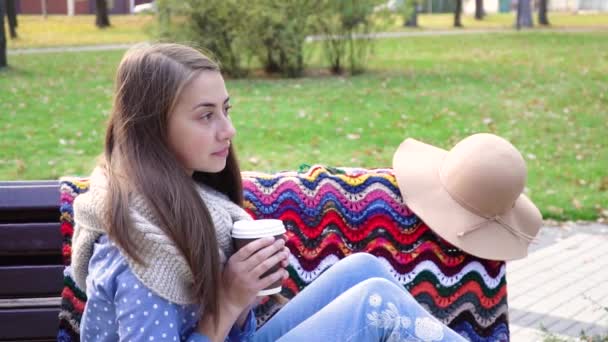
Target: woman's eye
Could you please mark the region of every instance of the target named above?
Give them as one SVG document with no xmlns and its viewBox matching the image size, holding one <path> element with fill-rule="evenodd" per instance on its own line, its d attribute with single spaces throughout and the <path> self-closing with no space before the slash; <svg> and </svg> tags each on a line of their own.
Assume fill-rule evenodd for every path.
<svg viewBox="0 0 608 342">
<path fill-rule="evenodd" d="M 202 114 L 200 117 L 201 120 L 210 120 L 212 117 L 213 113 L 212 112 L 209 112 Z"/>
<path fill-rule="evenodd" d="M 225 115 L 229 115 L 230 109 L 231 111 L 232 106 L 227 106 L 225 109 Z"/>
</svg>

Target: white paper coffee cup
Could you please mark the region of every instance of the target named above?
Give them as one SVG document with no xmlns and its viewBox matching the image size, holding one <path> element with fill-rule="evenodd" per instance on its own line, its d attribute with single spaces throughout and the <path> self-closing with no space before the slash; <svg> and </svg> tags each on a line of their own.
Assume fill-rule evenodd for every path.
<svg viewBox="0 0 608 342">
<path fill-rule="evenodd" d="M 258 220 L 242 220 L 234 223 L 232 233 L 231 232 L 235 247 L 237 250 L 251 242 L 258 239 L 271 236 L 275 237 L 275 239 L 284 239 L 284 234 L 286 231 L 283 223 L 281 220 L 273 219 L 262 219 Z M 264 296 L 281 292 L 282 285 L 282 278 L 266 288 L 258 292 L 257 296 Z M 263 274 L 260 278 L 264 277 L 275 272 L 279 269 L 280 265 L 277 264 Z"/>
</svg>

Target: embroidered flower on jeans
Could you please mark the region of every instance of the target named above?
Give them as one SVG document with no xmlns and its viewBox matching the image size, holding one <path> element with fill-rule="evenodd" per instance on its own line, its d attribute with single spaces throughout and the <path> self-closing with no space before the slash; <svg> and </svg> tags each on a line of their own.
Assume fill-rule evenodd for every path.
<svg viewBox="0 0 608 342">
<path fill-rule="evenodd" d="M 382 298 L 380 295 L 376 294 L 372 294 L 369 298 L 369 304 L 373 307 L 379 307 L 382 303 Z"/>
<path fill-rule="evenodd" d="M 437 341 L 443 339 L 443 328 L 441 324 L 432 319 L 428 317 L 421 318 L 417 318 L 415 322 L 415 332 L 416 336 L 425 341 Z"/>
<path fill-rule="evenodd" d="M 397 307 L 393 303 L 389 302 L 387 304 L 387 308 L 381 312 L 373 311 L 367 314 L 367 318 L 371 325 L 381 328 L 392 329 L 391 339 L 399 340 L 400 336 L 399 329 L 408 329 L 411 325 L 411 321 L 408 317 L 400 315 Z"/>
<path fill-rule="evenodd" d="M 393 331 L 390 335 L 387 340 L 387 342 L 402 342 L 401 335 L 399 331 Z"/>
</svg>

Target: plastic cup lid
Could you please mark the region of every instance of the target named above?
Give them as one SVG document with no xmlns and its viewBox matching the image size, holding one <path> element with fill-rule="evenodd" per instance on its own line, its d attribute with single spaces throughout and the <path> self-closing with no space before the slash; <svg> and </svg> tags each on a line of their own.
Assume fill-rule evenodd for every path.
<svg viewBox="0 0 608 342">
<path fill-rule="evenodd" d="M 260 238 L 268 236 L 272 236 L 284 234 L 286 230 L 282 221 L 277 219 L 262 219 L 258 220 L 243 220 L 235 222 L 232 231 L 232 238 L 251 239 Z"/>
</svg>

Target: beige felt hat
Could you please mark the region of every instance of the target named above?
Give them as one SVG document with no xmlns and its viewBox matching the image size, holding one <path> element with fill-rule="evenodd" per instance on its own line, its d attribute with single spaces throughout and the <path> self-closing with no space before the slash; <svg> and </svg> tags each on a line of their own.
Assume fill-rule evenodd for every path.
<svg viewBox="0 0 608 342">
<path fill-rule="evenodd" d="M 475 134 L 464 139 L 448 151 L 411 139 L 406 139 L 399 147 L 393 157 L 393 167 L 404 202 L 437 234 L 455 246 L 472 255 L 482 258 L 494 260 L 511 260 L 526 257 L 529 245 L 542 226 L 542 216 L 538 209 L 523 193 L 527 172 L 524 159 L 516 148 L 506 140 L 493 134 Z"/>
</svg>

